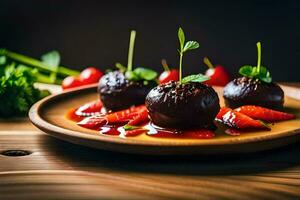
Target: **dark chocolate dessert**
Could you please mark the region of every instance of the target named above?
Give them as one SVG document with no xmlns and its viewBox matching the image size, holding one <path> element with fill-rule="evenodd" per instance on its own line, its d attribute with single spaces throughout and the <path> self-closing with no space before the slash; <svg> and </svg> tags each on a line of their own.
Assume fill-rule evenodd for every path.
<svg viewBox="0 0 300 200">
<path fill-rule="evenodd" d="M 131 106 L 142 104 L 144 104 L 146 96 L 151 89 L 157 85 L 156 82 L 157 73 L 150 69 L 140 67 L 138 68 L 133 68 L 133 54 L 136 32 L 137 31 L 132 30 L 130 36 L 128 55 L 128 60 L 127 67 L 119 63 L 116 63 L 116 67 L 120 70 L 111 72 L 105 75 L 100 79 L 98 88 L 101 100 L 103 104 L 107 111 L 115 111 L 129 108 Z"/>
<path fill-rule="evenodd" d="M 180 56 L 179 63 L 179 82 L 172 81 L 158 86 L 152 89 L 147 96 L 145 104 L 149 112 L 149 115 L 153 124 L 165 128 L 174 128 L 178 130 L 196 128 L 212 128 L 214 119 L 219 111 L 220 107 L 219 104 L 219 99 L 217 94 L 212 87 L 201 83 L 208 80 L 210 78 L 201 74 L 192 75 L 182 78 L 182 59 L 185 52 L 199 48 L 199 43 L 195 41 L 185 41 L 185 35 L 183 30 L 179 27 L 178 32 L 178 36 L 180 47 L 178 50 Z"/>
<path fill-rule="evenodd" d="M 149 111 L 150 118 L 154 124 L 161 127 L 181 129 L 194 128 L 194 127 L 201 128 L 210 128 L 213 124 L 214 119 L 218 112 L 220 108 L 219 103 L 219 99 L 217 93 L 209 86 L 201 83 L 195 82 L 191 82 L 186 84 L 182 84 L 173 81 L 166 84 L 160 85 L 152 89 L 149 93 L 146 98 L 146 106 Z"/>
<path fill-rule="evenodd" d="M 230 82 L 225 86 L 223 95 L 225 102 L 226 106 L 232 108 L 236 108 L 245 105 L 255 105 L 275 109 L 282 109 L 284 102 L 284 93 L 282 89 L 276 84 L 272 80 L 271 74 L 267 68 L 261 65 L 261 43 L 257 42 L 256 47 L 257 45 L 258 58 L 256 66 L 245 65 L 239 69 L 239 73 L 244 77 L 237 78 Z"/>
<path fill-rule="evenodd" d="M 143 81 L 131 81 L 126 78 L 124 74 L 119 71 L 115 71 L 109 73 L 105 75 L 100 79 L 99 84 L 98 91 L 99 89 L 100 98 L 103 103 L 104 107 L 109 111 L 114 111 L 118 110 L 125 109 L 133 105 L 138 105 L 143 104 L 148 93 L 152 88 L 156 86 L 155 81 L 150 81 L 146 84 L 143 83 Z"/>
<path fill-rule="evenodd" d="M 236 79 L 235 79 L 226 85 L 223 95 L 225 102 L 226 106 L 231 108 L 235 108 L 239 107 L 243 105 L 256 105 L 269 108 L 278 109 L 282 109 L 284 102 L 284 93 L 282 89 L 276 84 L 272 82 L 268 83 L 264 82 L 260 80 L 246 77 L 241 77 Z"/>
</svg>

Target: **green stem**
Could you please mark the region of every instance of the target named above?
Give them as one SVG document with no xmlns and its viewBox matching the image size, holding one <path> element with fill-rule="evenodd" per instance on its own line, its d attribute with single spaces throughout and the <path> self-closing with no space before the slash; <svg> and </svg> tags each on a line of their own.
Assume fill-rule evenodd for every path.
<svg viewBox="0 0 300 200">
<path fill-rule="evenodd" d="M 166 59 L 162 59 L 161 62 L 162 65 L 165 71 L 170 71 L 170 70 L 167 63 Z"/>
<path fill-rule="evenodd" d="M 179 67 L 179 82 L 182 83 L 182 64 L 183 54 L 184 53 L 180 52 L 180 56 Z"/>
<path fill-rule="evenodd" d="M 129 50 L 128 53 L 128 60 L 127 69 L 128 71 L 132 71 L 133 56 L 134 48 L 136 33 L 136 31 L 132 30 L 130 36 Z"/>
<path fill-rule="evenodd" d="M 55 72 L 58 74 L 66 76 L 73 75 L 78 75 L 79 73 L 79 71 L 73 70 L 60 66 L 57 69 L 57 70 L 50 68 L 46 65 L 44 64 L 40 61 L 36 59 L 26 56 L 3 49 L 0 49 L 0 55 L 3 55 L 11 59 L 27 65 L 40 69 L 41 71 L 50 72 Z"/>
<path fill-rule="evenodd" d="M 260 72 L 261 62 L 261 43 L 259 42 L 256 43 L 258 55 L 257 66 L 257 72 L 259 73 Z"/>
<path fill-rule="evenodd" d="M 215 68 L 214 67 L 214 66 L 211 62 L 208 57 L 204 57 L 203 62 L 211 69 Z"/>
<path fill-rule="evenodd" d="M 37 82 L 51 84 L 57 84 L 57 85 L 61 84 L 61 80 L 57 79 L 54 79 L 47 75 L 46 75 L 39 73 L 37 75 Z"/>
</svg>

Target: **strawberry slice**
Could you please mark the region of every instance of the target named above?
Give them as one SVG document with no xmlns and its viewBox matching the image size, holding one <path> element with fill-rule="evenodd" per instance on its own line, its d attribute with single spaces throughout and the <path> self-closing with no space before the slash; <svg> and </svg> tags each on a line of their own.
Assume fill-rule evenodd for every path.
<svg viewBox="0 0 300 200">
<path fill-rule="evenodd" d="M 107 123 L 107 119 L 106 121 L 105 117 L 101 116 L 89 116 L 91 117 L 87 117 L 77 123 L 79 126 L 90 129 L 96 130 L 100 130 L 101 127 Z"/>
<path fill-rule="evenodd" d="M 105 115 L 97 114 L 87 117 L 77 123 L 80 126 L 91 129 L 98 130 L 104 125 L 111 125 L 120 124 L 124 125 L 125 123 L 130 122 L 129 126 L 130 125 L 135 125 L 139 124 L 148 120 L 148 115 L 146 107 L 144 105 L 140 106 L 132 107 L 131 108 L 111 113 Z"/>
<path fill-rule="evenodd" d="M 229 108 L 224 107 L 220 109 L 220 110 L 216 117 L 216 121 L 218 121 L 232 128 L 241 129 L 270 129 L 266 124 L 261 121 L 252 119 L 252 118 L 239 112 L 233 110 Z"/>
<path fill-rule="evenodd" d="M 246 115 L 254 119 L 258 119 L 263 120 L 268 122 L 272 122 L 288 120 L 296 118 L 295 117 L 295 115 L 287 113 L 274 110 L 258 106 L 250 105 L 245 105 L 247 106 L 242 106 L 238 108 L 235 109 L 235 111 L 237 111 Z"/>
<path fill-rule="evenodd" d="M 144 129 L 135 129 L 133 130 L 129 130 L 125 131 L 125 134 L 124 135 L 128 137 L 132 136 L 136 136 L 146 132 L 148 131 Z"/>
<path fill-rule="evenodd" d="M 141 106 L 131 107 L 128 109 L 123 110 L 111 113 L 106 115 L 105 118 L 106 118 L 108 123 L 120 123 L 127 122 L 133 119 L 133 118 L 138 116 L 139 112 L 142 112 L 140 111 L 147 108 L 143 105 Z"/>
<path fill-rule="evenodd" d="M 132 125 L 132 126 L 141 124 L 142 123 L 148 121 L 148 112 L 146 107 L 142 107 L 140 111 L 138 111 L 137 116 L 133 117 L 133 119 L 131 119 L 128 123 L 128 125 Z"/>
<path fill-rule="evenodd" d="M 91 102 L 85 104 L 82 106 L 81 106 L 75 111 L 75 115 L 80 116 L 90 116 L 94 115 L 99 114 L 103 106 L 102 102 L 99 100 Z"/>
</svg>

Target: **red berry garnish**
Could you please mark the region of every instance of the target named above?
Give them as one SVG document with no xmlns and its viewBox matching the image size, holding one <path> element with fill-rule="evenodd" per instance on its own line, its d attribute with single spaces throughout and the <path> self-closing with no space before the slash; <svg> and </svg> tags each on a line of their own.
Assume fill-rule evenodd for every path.
<svg viewBox="0 0 300 200">
<path fill-rule="evenodd" d="M 254 119 L 257 119 L 269 122 L 273 122 L 280 121 L 289 120 L 295 118 L 295 115 L 287 113 L 274 110 L 258 106 L 250 105 L 245 105 L 247 106 L 242 106 L 240 107 L 235 109 L 235 111 L 246 115 Z"/>
<path fill-rule="evenodd" d="M 230 127 L 230 128 L 243 129 L 270 129 L 266 124 L 259 120 L 252 119 L 252 118 L 248 116 L 236 111 L 229 108 L 224 107 L 220 109 L 220 110 L 216 117 L 216 121 L 220 122 Z"/>
<path fill-rule="evenodd" d="M 228 73 L 224 67 L 220 65 L 218 65 L 214 66 L 206 56 L 204 59 L 204 63 L 210 68 L 207 70 L 206 69 L 205 75 L 210 77 L 210 79 L 206 81 L 204 82 L 209 85 L 220 86 L 224 86 L 230 81 L 230 77 Z"/>
<path fill-rule="evenodd" d="M 172 69 L 170 70 L 165 59 L 162 60 L 162 65 L 164 69 L 164 72 L 161 73 L 159 77 L 159 80 L 160 84 L 166 83 L 170 81 L 178 81 L 179 79 L 179 71 L 175 69 Z"/>
<path fill-rule="evenodd" d="M 62 88 L 65 89 L 63 90 L 72 88 L 76 87 L 84 85 L 83 84 L 79 79 L 73 76 L 69 76 L 65 78 L 62 83 Z"/>
<path fill-rule="evenodd" d="M 85 69 L 80 73 L 79 78 L 81 82 L 83 82 L 84 85 L 88 84 L 97 83 L 102 76 L 103 76 L 103 72 L 94 67 L 90 67 Z"/>
</svg>

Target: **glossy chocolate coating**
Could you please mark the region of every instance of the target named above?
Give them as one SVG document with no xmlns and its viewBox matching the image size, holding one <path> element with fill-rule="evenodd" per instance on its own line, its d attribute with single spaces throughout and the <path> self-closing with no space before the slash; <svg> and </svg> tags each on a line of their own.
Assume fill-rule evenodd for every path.
<svg viewBox="0 0 300 200">
<path fill-rule="evenodd" d="M 149 93 L 146 98 L 146 106 L 149 111 L 150 118 L 155 125 L 166 128 L 186 129 L 195 127 L 200 128 L 209 128 L 212 126 L 214 119 L 218 112 L 220 108 L 219 103 L 219 99 L 217 94 L 212 87 L 205 85 L 201 83 L 196 83 L 180 84 L 177 82 L 169 82 L 169 83 L 160 85 L 152 89 Z"/>
<path fill-rule="evenodd" d="M 284 93 L 282 89 L 278 85 L 274 83 L 268 83 L 255 79 L 244 77 L 240 77 L 230 82 L 225 86 L 223 95 L 225 102 L 226 106 L 231 108 L 235 108 L 239 107 L 243 105 L 256 105 L 269 108 L 276 109 L 280 109 L 283 107 L 284 99 Z"/>
<path fill-rule="evenodd" d="M 105 75 L 100 79 L 98 89 L 100 96 L 102 102 L 107 111 L 115 111 L 129 108 L 130 106 L 144 104 L 146 96 L 151 89 L 157 85 L 154 81 L 149 81 L 147 85 L 144 85 L 143 82 L 137 82 L 126 79 L 125 75 L 119 71 L 114 71 Z"/>
</svg>

